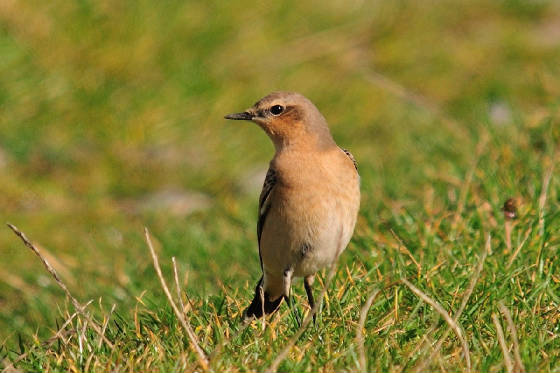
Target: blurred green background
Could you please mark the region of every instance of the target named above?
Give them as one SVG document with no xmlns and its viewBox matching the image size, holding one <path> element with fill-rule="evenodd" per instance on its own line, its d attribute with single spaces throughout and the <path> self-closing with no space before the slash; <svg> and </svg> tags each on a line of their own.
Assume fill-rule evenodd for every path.
<svg viewBox="0 0 560 373">
<path fill-rule="evenodd" d="M 183 280 L 189 293 L 199 297 L 219 293 L 222 285 L 250 293 L 259 271 L 255 229 L 257 197 L 273 148 L 263 132 L 253 124 L 224 121 L 222 115 L 245 109 L 272 90 L 294 90 L 308 96 L 327 117 L 337 143 L 351 150 L 359 162 L 363 185 L 362 215 L 356 235 L 370 235 L 372 246 L 390 231 L 371 228 L 365 220 L 383 222 L 399 207 L 413 211 L 435 195 L 450 207 L 457 204 L 456 190 L 461 186 L 478 144 L 486 137 L 499 153 L 491 163 L 496 182 L 485 193 L 496 211 L 508 196 L 532 199 L 540 193 L 540 175 L 531 188 L 532 166 L 551 153 L 558 142 L 560 79 L 560 2 L 550 1 L 366 1 L 352 0 L 260 2 L 240 1 L 78 1 L 0 0 L 0 221 L 14 223 L 39 245 L 75 295 L 82 300 L 99 299 L 126 314 L 143 290 L 160 294 L 143 237 L 143 226 L 148 226 L 157 239 L 164 264 L 174 255 L 187 275 Z M 18 333 L 47 335 L 65 298 L 34 255 L 5 227 L 0 229 L 0 342 L 17 341 Z M 519 161 L 527 151 L 543 155 Z M 558 205 L 558 189 L 555 185 L 551 203 Z M 352 244 L 344 260 L 353 260 Z"/>
</svg>

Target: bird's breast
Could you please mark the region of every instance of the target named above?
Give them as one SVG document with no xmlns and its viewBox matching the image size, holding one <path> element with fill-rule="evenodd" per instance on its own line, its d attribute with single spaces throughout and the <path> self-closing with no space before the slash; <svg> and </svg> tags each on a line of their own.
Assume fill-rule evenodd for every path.
<svg viewBox="0 0 560 373">
<path fill-rule="evenodd" d="M 271 208 L 264 225 L 261 241 L 261 254 L 264 266 L 270 271 L 281 272 L 292 266 L 295 276 L 304 276 L 314 273 L 332 262 L 349 241 L 353 231 L 359 206 L 359 182 L 355 169 L 344 167 L 346 164 L 315 161 L 308 164 L 300 162 L 287 173 L 280 173 L 277 183 L 271 196 Z"/>
</svg>

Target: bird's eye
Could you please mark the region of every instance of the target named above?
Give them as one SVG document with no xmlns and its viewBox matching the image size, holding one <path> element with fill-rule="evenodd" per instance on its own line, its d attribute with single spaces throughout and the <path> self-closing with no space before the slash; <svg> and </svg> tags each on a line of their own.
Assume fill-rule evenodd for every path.
<svg viewBox="0 0 560 373">
<path fill-rule="evenodd" d="M 275 105 L 270 108 L 270 110 L 271 114 L 275 115 L 279 115 L 280 114 L 284 111 L 284 107 L 280 105 Z"/>
</svg>

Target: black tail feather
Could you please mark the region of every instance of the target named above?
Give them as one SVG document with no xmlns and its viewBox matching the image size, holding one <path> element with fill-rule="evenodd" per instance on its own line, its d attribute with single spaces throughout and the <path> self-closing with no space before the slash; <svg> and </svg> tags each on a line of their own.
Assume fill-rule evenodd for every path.
<svg viewBox="0 0 560 373">
<path fill-rule="evenodd" d="M 255 294 L 253 299 L 251 303 L 244 313 L 245 318 L 261 318 L 263 315 L 263 308 L 265 315 L 273 313 L 277 310 L 281 302 L 284 297 L 282 296 L 277 299 L 273 301 L 269 301 L 268 294 L 264 291 L 264 297 L 261 297 L 262 286 L 263 278 L 261 277 L 255 289 Z M 264 308 L 262 302 L 262 298 L 264 298 Z"/>
</svg>

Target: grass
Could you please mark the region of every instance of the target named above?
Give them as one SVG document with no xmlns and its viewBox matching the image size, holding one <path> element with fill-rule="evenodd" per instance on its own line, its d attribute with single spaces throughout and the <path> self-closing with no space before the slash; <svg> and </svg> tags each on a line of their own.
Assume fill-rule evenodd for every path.
<svg viewBox="0 0 560 373">
<path fill-rule="evenodd" d="M 255 229 L 257 196 L 273 147 L 257 126 L 223 121 L 222 115 L 245 108 L 270 91 L 282 89 L 298 90 L 313 100 L 329 121 L 335 139 L 357 157 L 362 178 L 362 207 L 354 238 L 341 257 L 315 325 L 309 325 L 278 367 L 280 371 L 364 371 L 357 335 L 362 332 L 365 363 L 369 371 L 468 370 L 460 333 L 467 345 L 473 371 L 517 371 L 516 349 L 526 371 L 560 371 L 560 274 L 557 257 L 560 244 L 560 112 L 560 45 L 560 7 L 553 1 L 391 2 L 298 2 L 266 3 L 201 1 L 75 2 L 5 1 L 0 10 L 0 217 L 23 231 L 51 263 L 73 295 L 91 315 L 91 323 L 80 314 L 37 259 L 7 227 L 0 232 L 0 367 L 14 368 L 19 371 L 167 371 L 200 369 L 187 335 L 161 289 L 143 234 L 144 225 L 150 229 L 163 272 L 177 303 L 171 258 L 176 257 L 182 299 L 193 331 L 213 370 L 262 371 L 269 367 L 299 327 L 285 304 L 263 327 L 257 322 L 245 327 L 239 316 L 250 300 L 259 271 Z M 300 313 L 308 314 L 302 282 L 295 284 L 295 302 Z M 507 220 L 501 208 L 510 197 L 516 201 L 517 219 Z M 95 319 L 112 347 L 91 327 Z M 317 295 L 328 276 L 324 272 L 314 288 Z M 364 308 L 370 294 L 379 294 Z M 56 339 L 52 337 L 69 320 Z"/>
</svg>

